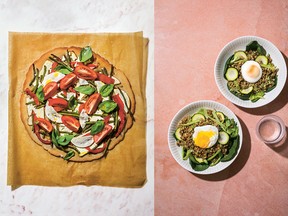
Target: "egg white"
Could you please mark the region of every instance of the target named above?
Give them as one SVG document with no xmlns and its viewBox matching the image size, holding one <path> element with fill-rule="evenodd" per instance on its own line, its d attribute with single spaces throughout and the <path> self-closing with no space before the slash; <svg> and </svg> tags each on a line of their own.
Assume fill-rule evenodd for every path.
<svg viewBox="0 0 288 216">
<path fill-rule="evenodd" d="M 42 83 L 44 86 L 50 82 L 55 81 L 53 82 L 58 82 L 65 77 L 65 75 L 59 72 L 55 72 L 51 73 L 45 76 Z"/>
<path fill-rule="evenodd" d="M 251 60 L 252 61 L 246 61 L 241 67 L 241 72 L 244 79 L 246 81 L 250 83 L 254 83 L 258 81 L 261 78 L 262 74 L 262 70 L 260 64 L 256 62 Z M 256 67 L 257 69 L 256 71 L 251 68 Z M 252 70 L 252 74 L 251 72 Z"/>
</svg>

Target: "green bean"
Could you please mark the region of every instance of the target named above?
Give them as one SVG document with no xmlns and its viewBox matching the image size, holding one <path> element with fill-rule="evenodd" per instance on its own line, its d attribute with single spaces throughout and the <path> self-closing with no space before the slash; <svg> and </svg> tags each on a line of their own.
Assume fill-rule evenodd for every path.
<svg viewBox="0 0 288 216">
<path fill-rule="evenodd" d="M 58 114 L 71 116 L 79 118 L 79 113 L 74 112 L 62 111 L 60 112 L 58 112 L 60 113 Z"/>
<path fill-rule="evenodd" d="M 36 76 L 35 64 L 34 66 L 34 64 L 32 65 L 33 69 L 33 77 L 30 83 L 29 82 L 29 86 L 31 86 L 35 80 Z"/>
<path fill-rule="evenodd" d="M 70 150 L 63 158 L 64 160 L 68 160 L 75 156 L 75 154 L 74 150 Z"/>
</svg>

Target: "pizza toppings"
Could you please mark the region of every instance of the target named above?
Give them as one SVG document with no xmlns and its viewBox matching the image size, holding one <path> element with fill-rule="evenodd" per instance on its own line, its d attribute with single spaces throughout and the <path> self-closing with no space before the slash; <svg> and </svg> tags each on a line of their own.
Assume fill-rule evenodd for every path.
<svg viewBox="0 0 288 216">
<path fill-rule="evenodd" d="M 69 88 L 71 86 L 77 81 L 77 76 L 73 73 L 71 73 L 67 75 L 60 81 L 60 85 L 59 85 L 61 90 L 65 90 Z"/>
<path fill-rule="evenodd" d="M 44 100 L 46 100 L 52 97 L 57 94 L 58 88 L 58 83 L 54 81 L 52 82 L 50 82 L 44 86 L 43 90 L 44 96 Z M 40 100 L 42 99 L 40 98 L 39 98 Z M 40 91 L 41 93 L 41 90 Z"/>
<path fill-rule="evenodd" d="M 98 106 L 102 99 L 102 96 L 98 93 L 94 93 L 96 94 L 91 95 L 86 102 L 84 106 L 84 108 L 87 114 L 90 115 L 94 113 L 95 113 L 96 110 Z"/>
<path fill-rule="evenodd" d="M 48 100 L 48 104 L 51 106 L 57 111 L 55 108 L 58 107 L 62 109 L 60 110 L 66 109 L 68 106 L 68 101 L 62 98 L 51 98 L 49 99 Z"/>
<path fill-rule="evenodd" d="M 79 128 L 80 128 L 80 124 L 78 120 L 75 118 L 71 116 L 62 116 L 61 119 L 63 124 L 68 128 L 74 132 L 78 132 Z"/>
<path fill-rule="evenodd" d="M 80 78 L 87 80 L 95 80 L 97 77 L 97 75 L 95 71 L 86 66 L 81 64 L 81 65 L 76 66 L 75 70 L 74 71 L 75 74 Z"/>
<path fill-rule="evenodd" d="M 39 127 L 46 131 L 46 132 L 51 133 L 53 129 L 53 126 L 52 125 L 47 119 L 36 117 L 36 114 L 34 118 L 34 123 L 38 125 L 39 125 Z"/>
<path fill-rule="evenodd" d="M 81 51 L 78 58 L 74 51 L 68 51 L 62 56 L 57 56 L 53 54 L 45 62 L 40 70 L 33 65 L 34 76 L 25 92 L 27 96 L 26 103 L 29 117 L 28 122 L 39 141 L 46 145 L 50 144 L 52 148 L 56 148 L 66 153 L 62 156 L 64 160 L 69 160 L 78 154 L 81 158 L 89 153 L 93 154 L 106 153 L 108 147 L 111 140 L 118 137 L 122 132 L 125 127 L 126 121 L 126 116 L 130 111 L 130 103 L 128 95 L 122 89 L 121 82 L 113 76 L 113 65 L 109 74 L 106 67 L 102 67 L 95 57 L 90 47 L 85 47 Z"/>
</svg>

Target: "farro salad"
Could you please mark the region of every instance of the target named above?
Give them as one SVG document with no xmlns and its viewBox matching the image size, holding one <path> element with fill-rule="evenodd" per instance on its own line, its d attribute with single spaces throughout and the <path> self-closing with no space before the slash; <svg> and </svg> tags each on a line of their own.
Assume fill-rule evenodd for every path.
<svg viewBox="0 0 288 216">
<path fill-rule="evenodd" d="M 193 170 L 198 171 L 202 171 L 221 162 L 229 161 L 236 156 L 239 146 L 239 129 L 234 119 L 230 119 L 222 112 L 210 109 L 202 108 L 195 113 L 186 116 L 181 119 L 176 128 L 174 135 L 178 145 L 182 148 L 182 160 L 188 160 Z"/>
<path fill-rule="evenodd" d="M 243 100 L 250 100 L 251 102 L 255 102 L 264 97 L 265 93 L 269 92 L 275 88 L 277 84 L 277 75 L 278 69 L 273 63 L 272 59 L 269 54 L 267 54 L 265 49 L 256 41 L 253 41 L 246 46 L 246 50 L 239 50 L 234 53 L 231 57 L 227 59 L 224 69 L 224 76 L 227 81 L 227 86 L 230 92 L 239 98 Z"/>
</svg>

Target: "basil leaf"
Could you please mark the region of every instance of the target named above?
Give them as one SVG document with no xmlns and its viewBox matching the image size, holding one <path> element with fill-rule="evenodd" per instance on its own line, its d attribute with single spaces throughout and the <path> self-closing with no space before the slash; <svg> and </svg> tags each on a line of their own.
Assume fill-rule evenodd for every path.
<svg viewBox="0 0 288 216">
<path fill-rule="evenodd" d="M 91 133 L 90 131 L 91 135 L 93 135 L 97 134 L 103 130 L 104 126 L 104 122 L 103 120 L 100 120 L 96 121 L 96 122 L 91 128 Z"/>
<path fill-rule="evenodd" d="M 75 95 L 71 96 L 68 102 L 68 108 L 72 110 L 74 110 L 78 104 L 77 99 L 73 96 Z"/>
<path fill-rule="evenodd" d="M 55 69 L 55 71 L 57 71 L 61 73 L 66 75 L 71 73 L 71 71 L 70 71 L 65 67 L 62 65 L 58 65 Z"/>
<path fill-rule="evenodd" d="M 44 97 L 43 86 L 42 86 L 38 87 L 38 89 L 36 91 L 36 95 L 39 101 L 43 102 L 44 101 Z"/>
<path fill-rule="evenodd" d="M 110 100 L 106 100 L 99 104 L 99 106 L 98 106 L 100 110 L 106 113 L 110 113 L 111 112 L 118 106 L 117 103 L 113 102 L 115 101 Z"/>
<path fill-rule="evenodd" d="M 91 85 L 82 85 L 84 86 L 79 86 L 75 88 L 76 91 L 87 95 L 90 95 L 94 93 L 96 89 L 95 88 L 90 86 Z"/>
<path fill-rule="evenodd" d="M 80 56 L 79 57 L 81 62 L 85 62 L 90 59 L 93 55 L 92 50 L 90 46 L 87 46 L 83 48 L 82 49 L 80 53 Z"/>
<path fill-rule="evenodd" d="M 103 85 L 100 89 L 100 94 L 104 97 L 105 97 L 109 96 L 114 89 L 114 84 L 107 84 Z"/>
<path fill-rule="evenodd" d="M 58 144 L 62 146 L 65 146 L 69 144 L 70 142 L 74 137 L 74 135 L 71 135 L 67 134 L 59 137 L 57 137 Z"/>
</svg>

